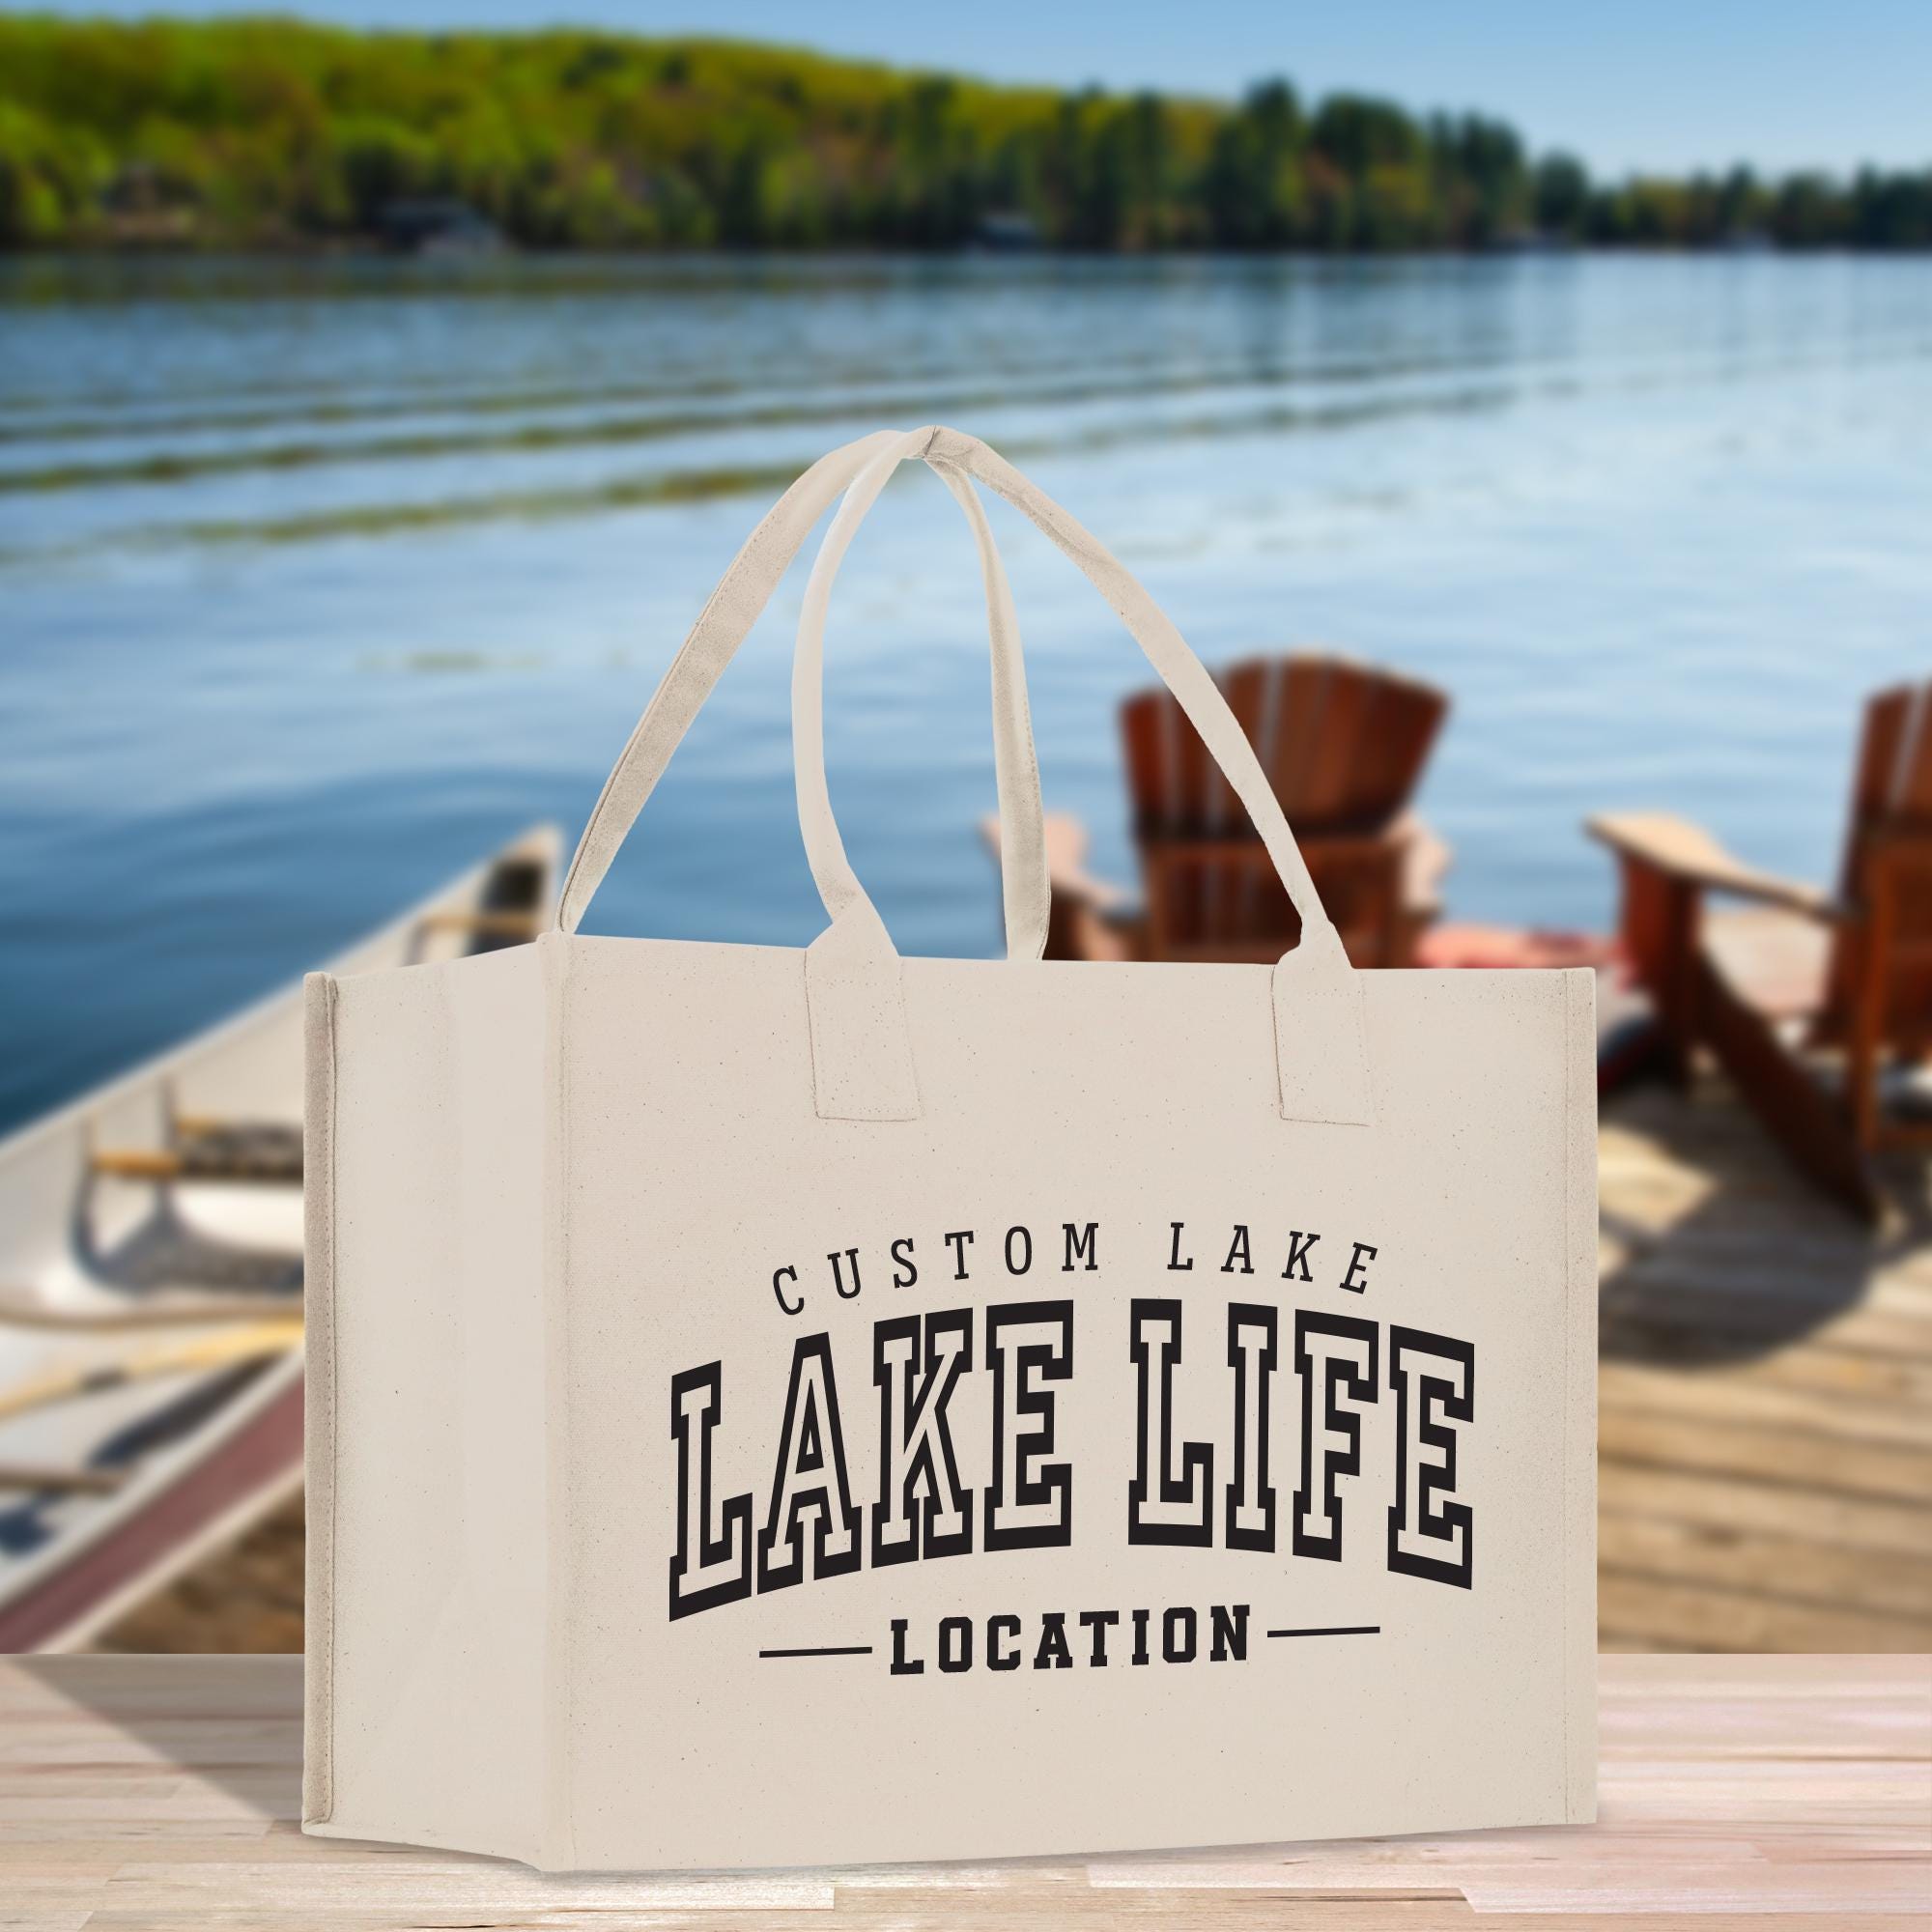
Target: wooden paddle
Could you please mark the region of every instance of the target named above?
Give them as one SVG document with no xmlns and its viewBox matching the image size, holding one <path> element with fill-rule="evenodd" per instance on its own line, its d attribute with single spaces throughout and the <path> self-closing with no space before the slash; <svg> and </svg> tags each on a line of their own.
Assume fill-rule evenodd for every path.
<svg viewBox="0 0 1932 1932">
<path fill-rule="evenodd" d="M 0 1422 L 59 1402 L 106 1391 L 134 1380 L 172 1374 L 217 1368 L 243 1360 L 281 1353 L 300 1345 L 303 1330 L 299 1320 L 283 1319 L 131 1351 L 124 1355 L 72 1368 L 58 1369 L 0 1391 Z"/>
<path fill-rule="evenodd" d="M 49 1330 L 98 1332 L 244 1321 L 254 1323 L 294 1320 L 301 1307 L 298 1294 L 154 1295 L 120 1303 L 102 1302 L 72 1308 L 47 1304 L 32 1292 L 0 1287 L 0 1326 Z"/>
</svg>

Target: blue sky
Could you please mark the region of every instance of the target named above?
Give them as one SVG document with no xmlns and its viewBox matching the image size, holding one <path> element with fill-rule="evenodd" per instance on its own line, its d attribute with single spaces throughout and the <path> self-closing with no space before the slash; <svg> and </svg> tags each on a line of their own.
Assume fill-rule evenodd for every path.
<svg viewBox="0 0 1932 1932">
<path fill-rule="evenodd" d="M 1620 0 L 1616 6 L 1569 7 L 1552 0 L 1360 0 L 1313 6 L 1279 0 L 1120 0 L 1087 7 L 1049 0 L 270 0 L 167 5 L 151 0 L 56 0 L 50 11 L 93 14 L 296 12 L 353 23 L 424 27 L 596 22 L 646 33 L 696 31 L 815 45 L 831 51 L 1008 78 L 1229 95 L 1259 74 L 1285 71 L 1309 93 L 1348 87 L 1395 97 L 1415 107 L 1477 107 L 1508 118 L 1539 148 L 1569 146 L 1600 172 L 1676 171 L 1744 159 L 1769 169 L 1932 164 L 1932 0 Z"/>
</svg>

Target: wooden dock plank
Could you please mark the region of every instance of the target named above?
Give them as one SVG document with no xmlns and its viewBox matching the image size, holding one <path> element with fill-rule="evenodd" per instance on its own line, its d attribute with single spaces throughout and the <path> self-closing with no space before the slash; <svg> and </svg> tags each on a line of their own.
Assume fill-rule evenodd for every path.
<svg viewBox="0 0 1932 1932">
<path fill-rule="evenodd" d="M 1925 1499 L 1930 1460 L 1925 1454 L 1841 1435 L 1781 1430 L 1709 1417 L 1670 1415 L 1626 1406 L 1606 1373 L 1599 1430 L 1600 1456 L 1658 1465 L 1913 1505 Z"/>
<path fill-rule="evenodd" d="M 1754 1640 L 1773 1634 L 1792 1651 L 1824 1653 L 1835 1645 L 1875 1653 L 1909 1653 L 1924 1623 L 1921 1618 L 1892 1618 L 1866 1609 L 1819 1606 L 1754 1591 L 1721 1589 L 1700 1579 L 1625 1572 L 1599 1566 L 1599 1641 L 1603 1651 L 1641 1650 L 1661 1652 L 1748 1651 Z"/>
<path fill-rule="evenodd" d="M 1926 1547 L 1924 1512 L 1918 1508 L 1785 1487 L 1741 1485 L 1728 1479 L 1660 1468 L 1649 1464 L 1605 1460 L 1599 1469 L 1600 1519 L 1614 1513 L 1725 1529 L 1785 1535 L 1824 1554 L 1842 1549 L 1885 1555 L 1922 1555 Z"/>
<path fill-rule="evenodd" d="M 1745 1428 L 1765 1428 L 1894 1451 L 1919 1462 L 1920 1493 L 1932 1491 L 1932 1407 L 1914 1397 L 1898 1399 L 1878 1391 L 1858 1394 L 1800 1388 L 1763 1381 L 1743 1366 L 1719 1375 L 1623 1364 L 1605 1402 L 1627 1415 L 1648 1414 L 1678 1419 L 1690 1417 Z"/>
<path fill-rule="evenodd" d="M 1856 1604 L 1875 1614 L 1903 1620 L 1906 1635 L 1932 1616 L 1932 1550 L 1882 1553 L 1826 1546 L 1790 1534 L 1750 1531 L 1731 1525 L 1700 1524 L 1604 1510 L 1599 1517 L 1600 1570 L 1622 1577 L 1659 1577 L 1825 1609 Z"/>
</svg>

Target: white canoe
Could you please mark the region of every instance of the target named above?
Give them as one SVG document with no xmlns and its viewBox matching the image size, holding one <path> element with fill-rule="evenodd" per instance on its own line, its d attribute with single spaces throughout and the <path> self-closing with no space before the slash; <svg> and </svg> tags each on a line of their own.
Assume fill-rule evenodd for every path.
<svg viewBox="0 0 1932 1932">
<path fill-rule="evenodd" d="M 293 986 L 0 1143 L 0 1652 L 74 1648 L 293 1492 L 301 1483 L 301 995 Z M 538 827 L 328 964 L 338 974 L 445 957 L 528 939 L 548 916 L 556 886 L 561 835 Z"/>
</svg>

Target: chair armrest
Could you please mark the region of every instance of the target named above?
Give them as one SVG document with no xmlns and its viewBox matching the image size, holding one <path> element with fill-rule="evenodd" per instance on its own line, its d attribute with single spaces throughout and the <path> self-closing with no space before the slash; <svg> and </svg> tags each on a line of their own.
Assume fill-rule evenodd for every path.
<svg viewBox="0 0 1932 1932">
<path fill-rule="evenodd" d="M 1413 811 L 1406 811 L 1389 827 L 1389 838 L 1400 845 L 1403 853 L 1402 880 L 1404 907 L 1411 914 L 1439 915 L 1445 895 L 1444 882 L 1453 863 L 1453 852 L 1446 840 Z"/>
<path fill-rule="evenodd" d="M 1049 883 L 1054 897 L 1086 904 L 1097 913 L 1108 914 L 1125 909 L 1129 895 L 1114 885 L 1088 872 L 1084 867 L 1091 838 L 1081 821 L 1064 813 L 1048 813 L 1043 817 Z M 981 838 L 997 863 L 1000 856 L 1000 828 L 998 818 L 990 815 L 980 820 Z"/>
<path fill-rule="evenodd" d="M 1129 894 L 1086 872 L 1084 863 L 1089 841 L 1085 826 L 1068 815 L 1048 813 L 1044 825 L 1050 894 L 1049 928 L 1044 956 L 1053 960 L 1122 961 L 1139 955 L 1144 940 L 1139 913 Z M 997 865 L 1000 859 L 1000 830 L 997 818 L 981 819 L 980 833 Z"/>
<path fill-rule="evenodd" d="M 1848 908 L 1813 887 L 1756 869 L 1734 858 L 1705 829 L 1667 813 L 1599 814 L 1586 820 L 1586 832 L 1626 860 L 1684 885 L 1775 905 L 1827 923 L 1843 923 L 1853 916 Z"/>
</svg>

